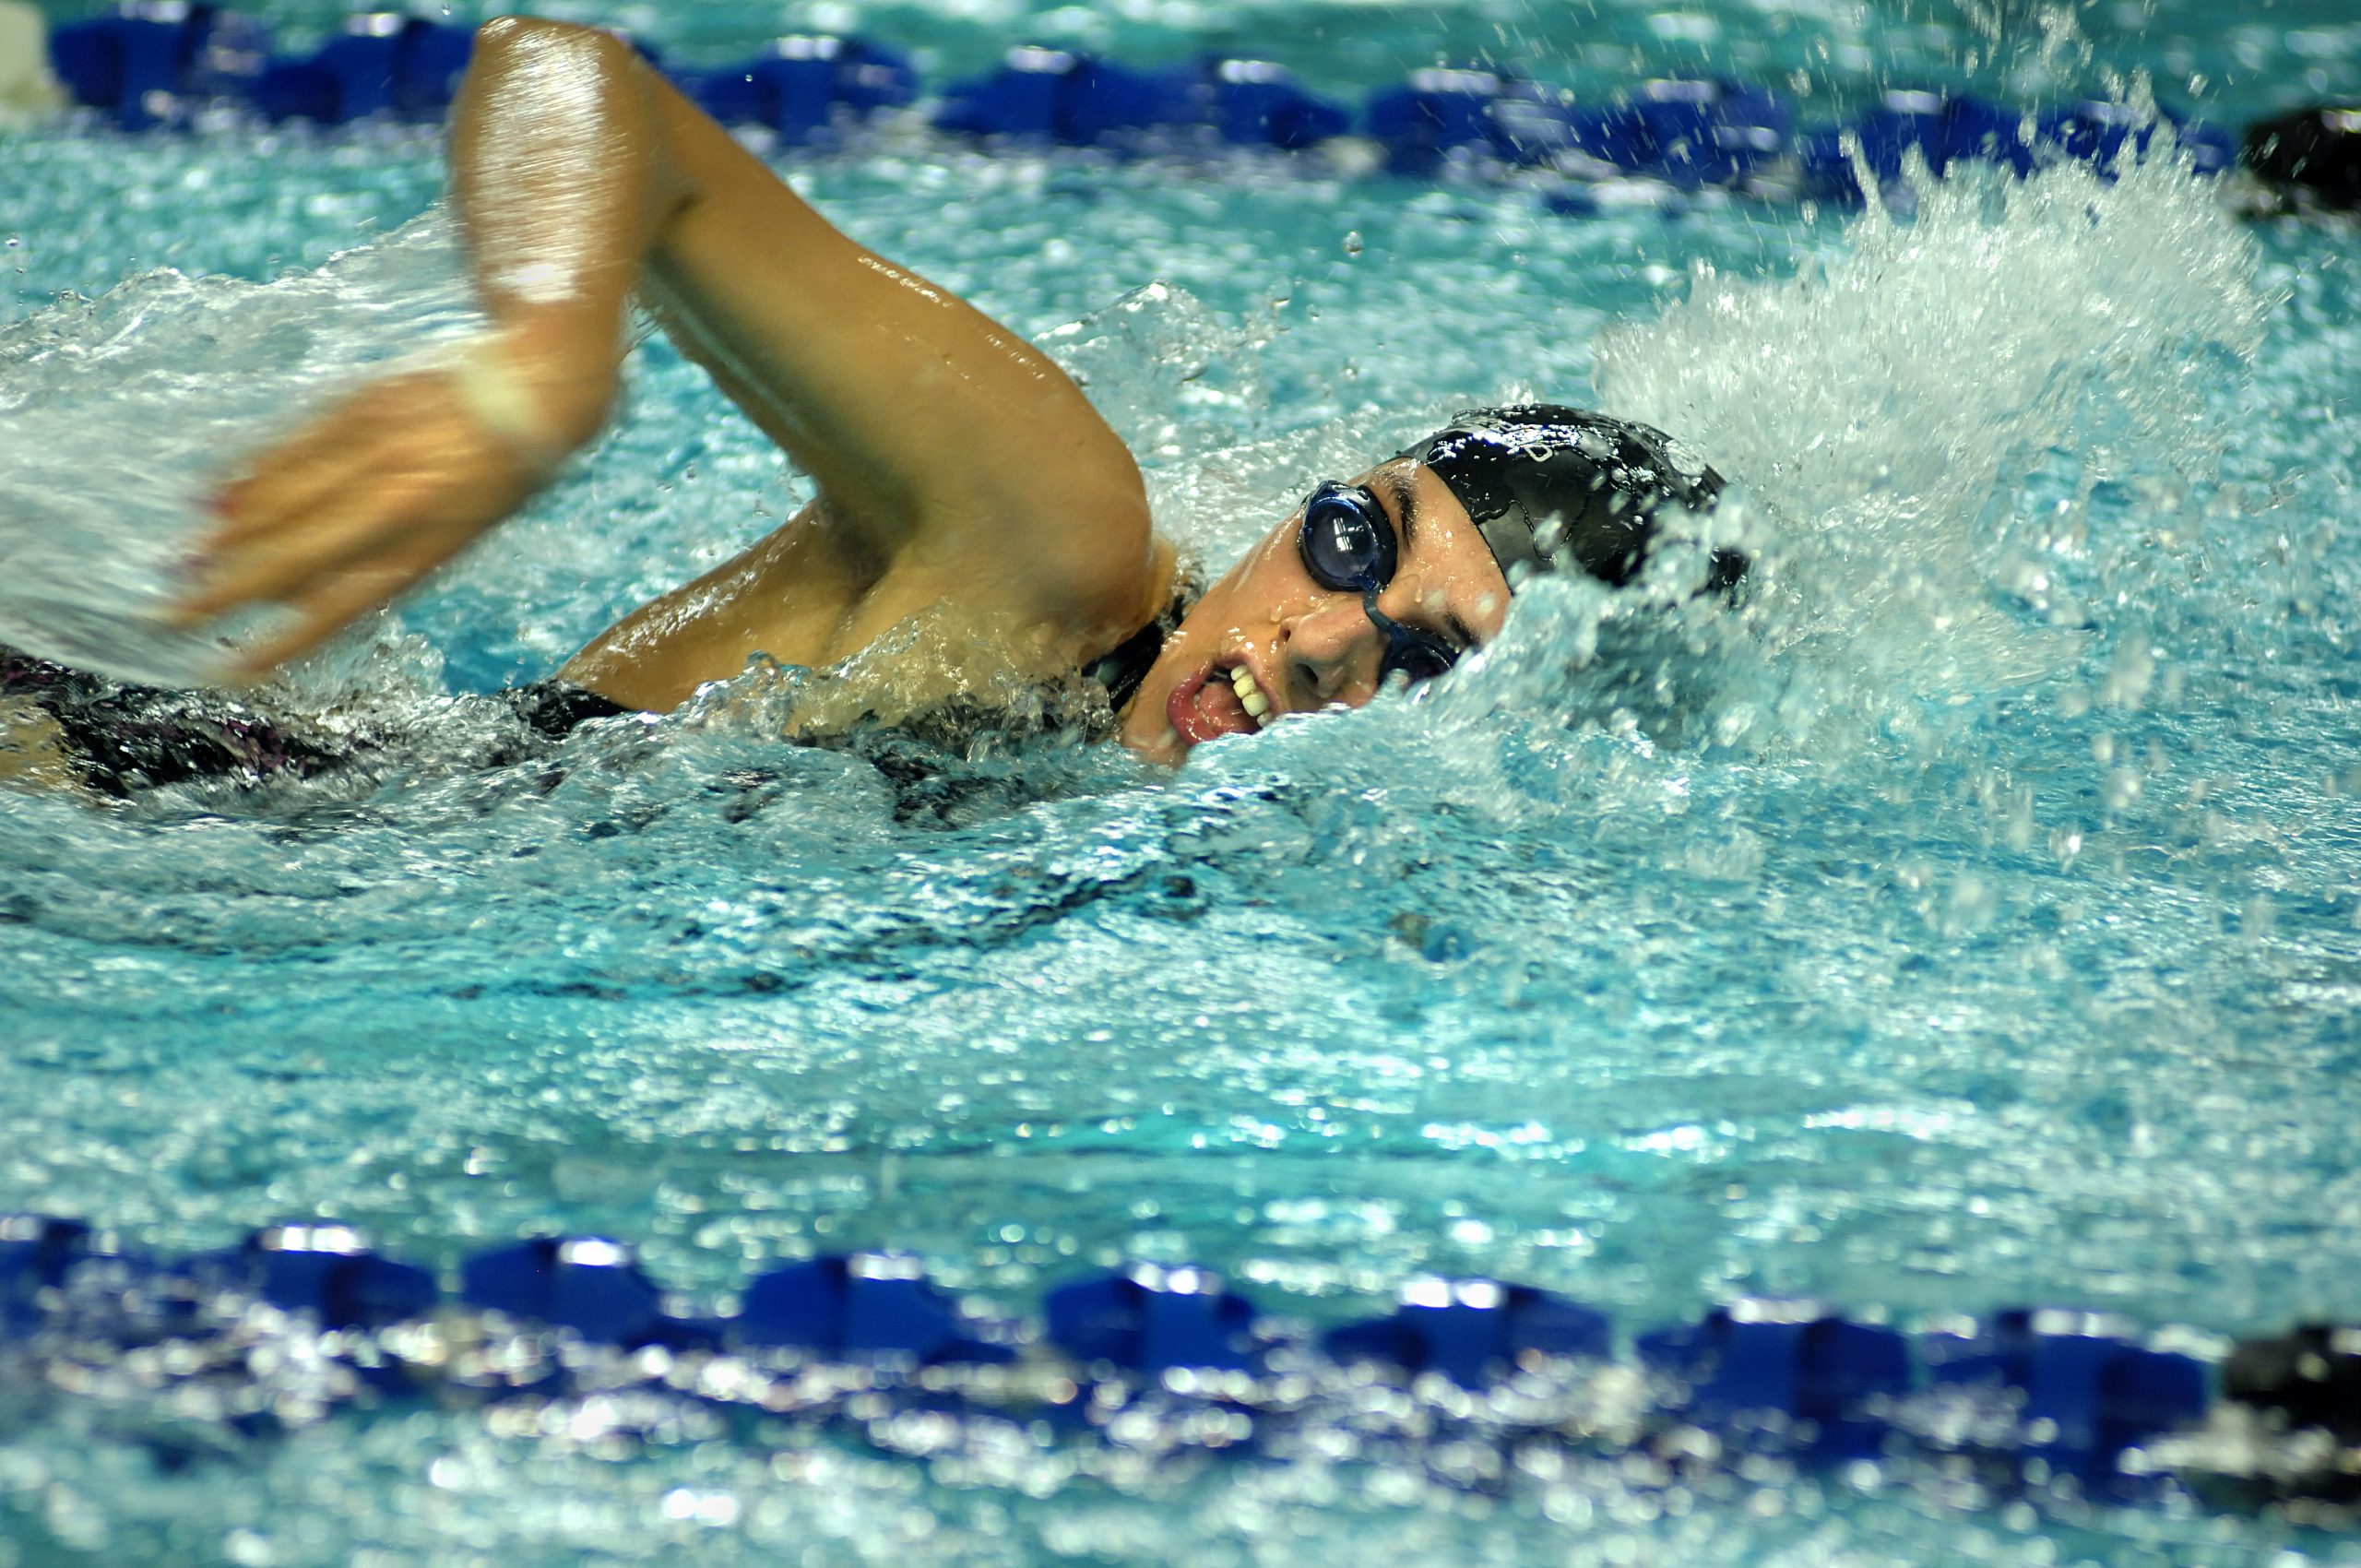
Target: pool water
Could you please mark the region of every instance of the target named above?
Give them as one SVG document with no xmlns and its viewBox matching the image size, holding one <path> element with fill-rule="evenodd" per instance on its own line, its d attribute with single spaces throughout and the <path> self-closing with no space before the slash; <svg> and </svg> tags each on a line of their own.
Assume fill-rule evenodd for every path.
<svg viewBox="0 0 2361 1568">
<path fill-rule="evenodd" d="M 1809 1294 L 1903 1324 L 2036 1301 L 2115 1309 L 2198 1344 L 2343 1315 L 2359 1295 L 2361 736 L 2353 404 L 2361 373 L 2361 290 L 2349 231 L 2241 225 L 2174 169 L 1920 188 L 1909 218 L 1736 206 L 1565 218 L 1518 188 L 1414 183 L 1254 159 L 1184 164 L 972 151 L 890 126 L 794 176 L 849 232 L 1048 344 L 1136 444 L 1164 526 L 1216 570 L 1323 477 L 1391 451 L 1453 407 L 1527 392 L 1590 402 L 1672 429 L 1736 481 L 1729 519 L 1762 564 L 1742 611 L 1548 582 L 1523 595 L 1504 640 L 1427 695 L 1211 746 L 1169 775 L 1106 749 L 1004 748 L 896 788 L 864 757 L 770 740 L 801 678 L 761 669 L 660 722 L 598 724 L 528 764 L 484 766 L 485 691 L 544 674 L 614 614 L 789 515 L 805 488 L 660 340 L 639 351 L 627 418 L 563 484 L 422 597 L 292 675 L 284 700 L 405 730 L 409 742 L 334 780 L 160 791 L 118 805 L 0 794 L 0 1206 L 85 1216 L 160 1251 L 225 1244 L 247 1227 L 317 1214 L 438 1266 L 492 1241 L 551 1229 L 633 1239 L 652 1273 L 708 1311 L 770 1261 L 890 1245 L 983 1304 L 1028 1311 L 1050 1284 L 1132 1260 L 1199 1263 L 1315 1324 L 1373 1313 L 1415 1275 L 1486 1275 L 1563 1290 L 1641 1330 L 1744 1294 Z M 0 1562 L 1323 1562 L 1466 1554 L 1530 1562 L 2355 1562 L 2351 1540 L 2199 1507 L 2064 1509 L 1844 1472 L 1644 1485 L 1604 1461 L 1470 1486 L 1442 1465 L 1320 1451 L 1162 1463 L 1011 1427 L 920 1460 L 821 1433 L 756 1443 L 681 1414 L 635 1425 L 593 1410 L 535 1428 L 440 1405 L 332 1417 L 267 1439 L 124 1392 L 87 1397 L 0 1372 Z M 115 564 L 160 559 L 207 464 L 354 370 L 467 325 L 445 233 L 406 225 L 437 189 L 434 138 L 394 130 L 129 138 L 68 126 L 0 136 L 0 528 L 28 563 L 40 540 L 112 540 Z M 2093 12 L 2087 68 L 2203 70 L 2227 110 L 2261 109 L 2308 69 L 2351 91 L 2361 34 L 2329 6 L 2235 25 L 2165 6 L 2140 23 Z M 1416 55 L 1428 13 L 1290 3 L 1129 23 L 1152 42 L 1330 30 L 1360 71 Z M 1832 95 L 1915 64 L 1963 73 L 1975 26 L 1836 8 L 1807 25 L 1875 54 L 1815 78 Z M 1785 34 L 1742 7 L 1682 21 L 1601 7 L 1656 61 L 1784 59 Z M 706 42 L 770 21 L 701 6 L 678 26 Z"/>
</svg>

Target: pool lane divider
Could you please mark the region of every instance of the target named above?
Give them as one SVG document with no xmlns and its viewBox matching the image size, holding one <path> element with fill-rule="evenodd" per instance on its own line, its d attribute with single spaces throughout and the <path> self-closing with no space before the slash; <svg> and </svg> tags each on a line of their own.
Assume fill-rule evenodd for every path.
<svg viewBox="0 0 2361 1568">
<path fill-rule="evenodd" d="M 1771 1452 L 1800 1464 L 1835 1466 L 1907 1455 L 1971 1461 L 2006 1484 L 2070 1479 L 2080 1496 L 2141 1502 L 2170 1481 L 2236 1501 L 2361 1502 L 2361 1329 L 2316 1324 L 2240 1343 L 2218 1361 L 2143 1338 L 2122 1317 L 2059 1309 L 2023 1309 L 1937 1324 L 1916 1335 L 1800 1301 L 1747 1298 L 1636 1336 L 1624 1355 L 1607 1314 L 1555 1292 L 1488 1279 L 1413 1279 L 1390 1313 L 1308 1336 L 1205 1269 L 1140 1265 L 1057 1285 L 1032 1321 L 980 1314 L 933 1284 L 915 1256 L 879 1251 L 824 1256 L 775 1267 L 749 1281 L 728 1316 L 697 1315 L 645 1273 L 629 1244 L 600 1237 L 540 1237 L 469 1255 L 449 1295 L 433 1272 L 380 1254 L 351 1227 L 316 1222 L 264 1228 L 234 1246 L 175 1258 L 143 1255 L 73 1218 L 0 1215 L 0 1379 L 42 1367 L 53 1385 L 89 1385 L 126 1357 L 182 1367 L 251 1426 L 278 1401 L 233 1392 L 288 1364 L 287 1336 L 310 1336 L 307 1361 L 340 1368 L 341 1384 L 311 1385 L 317 1414 L 396 1400 L 551 1399 L 635 1389 L 758 1415 L 842 1415 L 848 1397 L 919 1399 L 926 1408 L 1100 1428 L 1121 1409 L 1206 1404 L 1243 1425 L 1216 1426 L 1229 1447 L 1310 1408 L 1306 1388 L 1397 1389 L 1464 1419 L 1489 1413 L 1494 1435 L 1570 1433 L 1564 1404 L 1537 1396 L 1613 1380 L 1638 1391 L 1620 1437 L 1587 1428 L 1582 1441 L 1660 1455 L 1698 1452 L 1680 1433 L 1710 1435 L 1714 1452 Z M 2154 1457 L 2157 1442 L 2225 1422 L 2309 1459 L 2192 1477 Z"/>
<path fill-rule="evenodd" d="M 1598 101 L 1490 68 L 1429 67 L 1348 107 L 1266 60 L 1209 55 L 1146 69 L 1064 49 L 1018 45 L 985 76 L 941 85 L 927 112 L 935 128 L 992 145 L 1092 147 L 1124 153 L 1180 152 L 1228 145 L 1300 153 L 1357 137 L 1370 164 L 1416 179 L 1450 172 L 1554 179 L 1552 205 L 1576 214 L 1598 209 L 1590 194 L 1609 182 L 1647 182 L 1668 202 L 1688 192 L 1858 204 L 1861 166 L 1882 184 L 1898 181 L 1914 155 L 1938 175 L 1967 163 L 1999 165 L 2023 176 L 2046 160 L 2075 160 L 2110 171 L 2121 156 L 2147 157 L 2161 135 L 2197 174 L 2220 174 L 2239 161 L 2239 144 L 2226 132 L 2165 108 L 2153 113 L 2118 103 L 2071 101 L 2032 112 L 1961 93 L 1896 89 L 1841 124 L 1800 125 L 1784 97 L 1762 87 L 1714 79 L 1656 79 Z M 310 54 L 279 55 L 267 23 L 231 9 L 178 0 L 127 0 L 115 13 L 55 27 L 47 40 L 53 70 L 74 101 L 134 131 L 192 125 L 208 106 L 231 105 L 273 121 L 433 120 L 446 113 L 473 50 L 470 30 L 401 12 L 362 12 Z M 720 69 L 674 67 L 643 42 L 634 46 L 720 121 L 764 127 L 792 144 L 828 143 L 879 112 L 918 104 L 927 88 L 908 54 L 879 40 L 849 36 L 790 35 Z M 2361 203 L 2361 114 L 2327 108 L 2282 117 L 2248 133 L 2248 160 L 2264 179 L 2309 187 L 2327 205 Z"/>
</svg>

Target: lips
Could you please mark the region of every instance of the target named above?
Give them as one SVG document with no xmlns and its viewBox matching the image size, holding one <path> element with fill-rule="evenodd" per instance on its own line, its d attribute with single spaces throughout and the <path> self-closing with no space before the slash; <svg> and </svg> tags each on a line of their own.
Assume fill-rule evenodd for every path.
<svg viewBox="0 0 2361 1568">
<path fill-rule="evenodd" d="M 1168 701 L 1168 717 L 1175 731 L 1192 746 L 1226 735 L 1255 732 L 1259 727 L 1247 711 L 1229 678 L 1212 665 L 1176 686 Z"/>
</svg>

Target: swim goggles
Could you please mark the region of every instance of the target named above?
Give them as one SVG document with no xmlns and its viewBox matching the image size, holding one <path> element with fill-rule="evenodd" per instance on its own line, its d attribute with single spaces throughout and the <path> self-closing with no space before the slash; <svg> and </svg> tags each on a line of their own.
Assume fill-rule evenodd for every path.
<svg viewBox="0 0 2361 1568">
<path fill-rule="evenodd" d="M 1454 665 L 1464 650 L 1439 636 L 1403 625 L 1381 612 L 1376 597 L 1392 580 L 1399 562 L 1394 529 L 1369 490 L 1331 481 L 1319 484 L 1305 504 L 1298 544 L 1303 564 L 1315 582 L 1331 590 L 1359 592 L 1368 619 L 1387 641 L 1379 670 L 1380 684 L 1395 672 L 1413 684 L 1440 676 Z"/>
</svg>

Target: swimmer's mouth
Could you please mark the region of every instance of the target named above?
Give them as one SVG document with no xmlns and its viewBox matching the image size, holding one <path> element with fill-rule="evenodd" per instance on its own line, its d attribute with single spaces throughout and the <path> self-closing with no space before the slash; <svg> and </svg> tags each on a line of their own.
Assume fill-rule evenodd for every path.
<svg viewBox="0 0 2361 1568">
<path fill-rule="evenodd" d="M 1224 735 L 1255 733 L 1278 716 L 1280 710 L 1261 685 L 1249 666 L 1242 662 L 1226 665 L 1216 662 L 1175 688 L 1168 703 L 1168 717 L 1177 733 L 1192 746 Z"/>
</svg>

